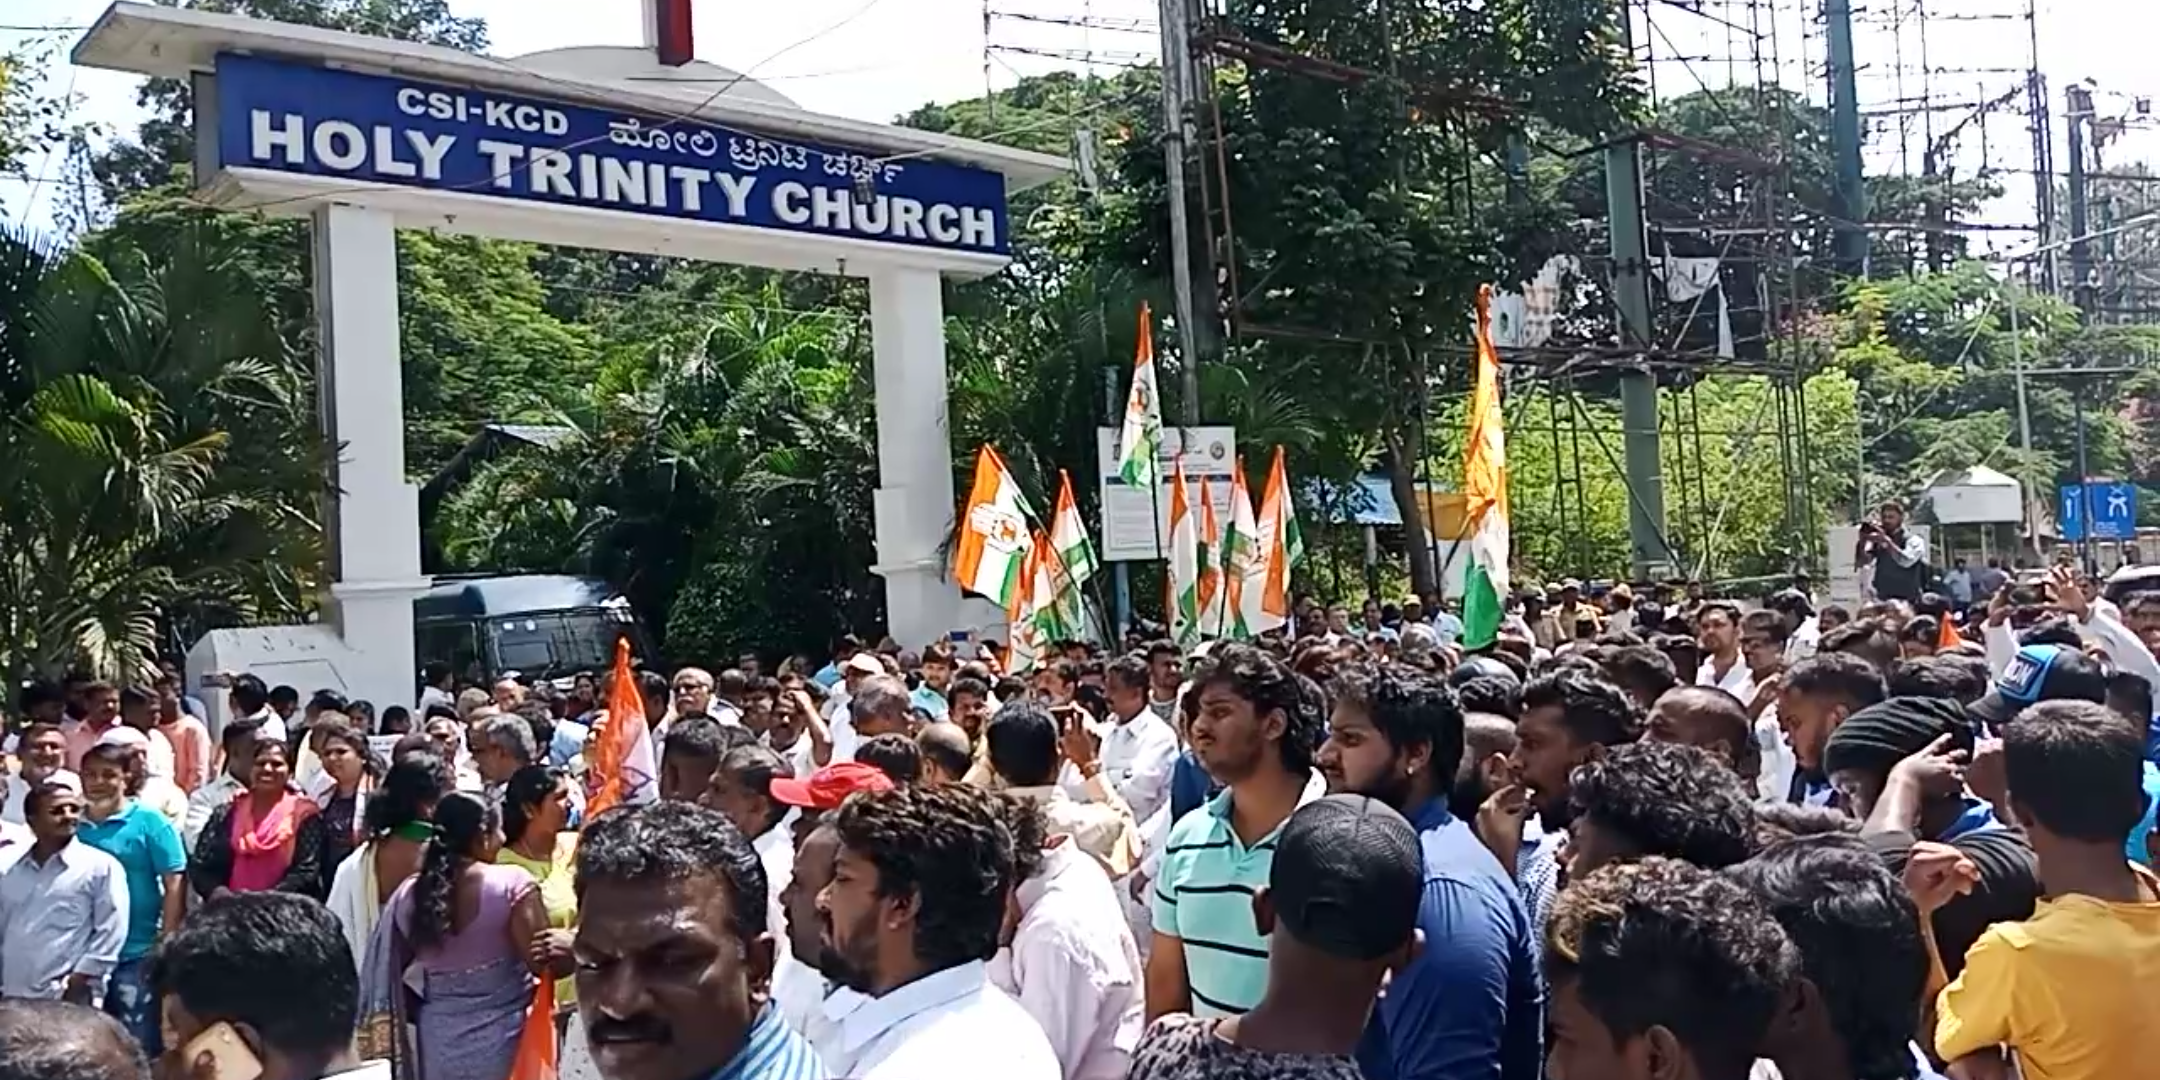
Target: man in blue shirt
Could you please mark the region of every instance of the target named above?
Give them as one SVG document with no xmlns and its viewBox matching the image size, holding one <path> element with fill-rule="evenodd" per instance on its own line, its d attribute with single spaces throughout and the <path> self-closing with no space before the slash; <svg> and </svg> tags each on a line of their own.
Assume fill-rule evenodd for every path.
<svg viewBox="0 0 2160 1080">
<path fill-rule="evenodd" d="M 1464 749 L 1464 719 L 1453 693 L 1440 679 L 1405 664 L 1353 668 L 1337 675 L 1329 735 L 1316 760 L 1332 791 L 1367 795 L 1400 810 L 1417 830 L 1425 864 L 1418 921 L 1425 948 L 1411 964 L 1394 976 L 1374 1013 L 1357 1057 L 1368 1080 L 1536 1080 L 1542 1069 L 1543 996 L 1535 938 L 1517 885 L 1466 822 L 1450 813 L 1448 799 Z"/>
<path fill-rule="evenodd" d="M 127 935 L 108 986 L 104 1006 L 153 1056 L 162 1052 L 160 1016 L 149 976 L 149 961 L 162 929 L 176 928 L 182 911 L 181 877 L 187 863 L 177 830 L 157 811 L 131 798 L 130 772 L 135 752 L 124 745 L 100 744 L 85 754 L 80 774 L 85 796 L 85 810 L 76 830 L 79 840 L 112 856 L 123 869 L 129 901 Z"/>
</svg>

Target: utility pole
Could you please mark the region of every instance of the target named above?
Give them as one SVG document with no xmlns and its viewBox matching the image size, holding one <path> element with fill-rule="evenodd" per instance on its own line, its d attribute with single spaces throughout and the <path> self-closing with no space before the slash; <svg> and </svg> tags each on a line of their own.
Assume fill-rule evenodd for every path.
<svg viewBox="0 0 2160 1080">
<path fill-rule="evenodd" d="M 1647 363 L 1622 372 L 1619 377 L 1622 412 L 1632 571 L 1635 580 L 1653 580 L 1670 576 L 1676 561 L 1666 542 L 1657 380 Z M 1622 347 L 1647 351 L 1655 348 L 1649 303 L 1641 146 L 1639 136 L 1615 140 L 1605 151 L 1613 283 Z"/>
<path fill-rule="evenodd" d="M 2087 450 L 2087 431 L 2083 380 L 2078 380 L 2072 384 L 2075 432 L 2074 450 L 2077 473 L 2079 512 L 2082 528 L 2079 544 L 2081 562 L 2088 574 L 2096 570 L 2094 542 L 2095 523 L 2092 514 L 2091 479 Z"/>
<path fill-rule="evenodd" d="M 1836 166 L 1840 222 L 1835 229 L 1835 252 L 1840 271 L 1854 276 L 1865 275 L 1870 241 L 1864 225 L 1868 210 L 1863 175 L 1860 122 L 1857 99 L 1856 66 L 1853 40 L 1851 0 L 1825 0 L 1823 8 L 1828 50 L 1826 72 L 1832 116 L 1832 135 Z"/>
<path fill-rule="evenodd" d="M 1189 211 L 1185 173 L 1188 134 L 1187 129 L 1192 70 L 1186 0 L 1159 0 L 1162 59 L 1161 85 L 1164 116 L 1165 181 L 1169 203 L 1173 305 L 1179 336 L 1183 426 L 1192 427 L 1200 424 L 1199 353 L 1192 274 Z"/>
<path fill-rule="evenodd" d="M 2013 272 L 2008 283 L 2009 302 L 2008 306 L 2011 365 L 2014 383 L 2020 445 L 2026 460 L 2030 461 L 2033 448 L 2026 373 L 2022 351 L 2019 317 L 2019 294 L 2022 290 Z M 2038 551 L 2037 521 L 2034 514 L 2034 492 L 2023 491 L 2021 515 L 2026 541 L 2032 544 L 2036 555 Z"/>
<path fill-rule="evenodd" d="M 2093 114 L 2090 94 L 2082 87 L 2073 85 L 2065 88 L 2068 164 L 2070 253 L 2073 300 L 2082 317 L 2089 320 L 2095 305 L 2093 286 L 2088 215 L 2085 129 Z"/>
</svg>

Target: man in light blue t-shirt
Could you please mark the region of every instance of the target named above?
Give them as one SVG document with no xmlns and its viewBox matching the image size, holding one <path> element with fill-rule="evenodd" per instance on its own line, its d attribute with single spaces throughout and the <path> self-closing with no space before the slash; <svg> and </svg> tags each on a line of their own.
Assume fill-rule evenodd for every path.
<svg viewBox="0 0 2160 1080">
<path fill-rule="evenodd" d="M 119 962 L 108 981 L 104 1010 L 122 1023 L 154 1059 L 161 1051 L 161 1020 L 156 997 L 149 980 L 149 960 L 163 927 L 177 925 L 182 909 L 182 875 L 187 861 L 177 830 L 158 812 L 132 798 L 129 768 L 136 751 L 123 743 L 100 743 L 85 754 L 80 773 L 86 806 L 77 833 L 79 840 L 113 857 L 123 869 L 128 893 L 128 927 Z"/>
<path fill-rule="evenodd" d="M 1153 888 L 1153 942 L 1146 968 L 1146 1013 L 1151 1018 L 1175 1011 L 1213 1018 L 1241 1014 L 1256 1005 L 1265 986 L 1268 950 L 1253 917 L 1252 894 L 1268 883 L 1277 831 L 1298 807 L 1325 794 L 1325 783 L 1311 767 L 1322 723 L 1318 701 L 1304 701 L 1294 675 L 1281 661 L 1247 644 L 1226 644 L 1212 651 L 1192 679 L 1198 710 L 1190 726 L 1191 750 L 1204 770 L 1227 787 L 1172 826 Z"/>
</svg>

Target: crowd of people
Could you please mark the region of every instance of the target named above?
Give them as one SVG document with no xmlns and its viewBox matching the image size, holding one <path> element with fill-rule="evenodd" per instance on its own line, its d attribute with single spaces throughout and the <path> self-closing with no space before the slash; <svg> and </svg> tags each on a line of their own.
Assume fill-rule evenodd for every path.
<svg viewBox="0 0 2160 1080">
<path fill-rule="evenodd" d="M 1498 642 L 1466 651 L 1460 617 L 1436 599 L 1350 609 L 1301 603 L 1293 634 L 1184 650 L 1135 635 L 1111 651 L 1072 642 L 1026 673 L 937 644 L 918 652 L 843 639 L 829 662 L 636 674 L 656 774 L 592 814 L 595 749 L 614 725 L 605 678 L 467 688 L 434 668 L 410 712 L 228 679 L 229 720 L 214 734 L 171 674 L 140 691 L 85 680 L 23 693 L 0 845 L 0 1076 L 290 1080 L 524 1080 L 534 1001 L 551 1002 L 561 1077 L 618 1080 L 1201 1080 L 1767 1080 L 2114 1080 L 2141 1074 L 2142 1037 L 2160 1017 L 2160 884 L 2146 868 L 2159 783 L 2152 688 L 2160 678 L 2160 594 L 2109 604 L 2064 568 L 2032 604 L 2004 590 L 1966 625 L 1934 594 L 1832 610 L 1798 587 L 1748 605 L 1676 590 L 1558 586 L 1516 597 Z"/>
</svg>

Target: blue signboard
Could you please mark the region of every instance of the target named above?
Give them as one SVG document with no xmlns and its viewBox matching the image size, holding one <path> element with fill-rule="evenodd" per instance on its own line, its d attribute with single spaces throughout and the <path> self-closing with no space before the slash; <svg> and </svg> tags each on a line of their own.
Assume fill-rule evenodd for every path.
<svg viewBox="0 0 2160 1080">
<path fill-rule="evenodd" d="M 2083 486 L 2074 484 L 2061 486 L 2058 516 L 2059 536 L 2068 543 L 2088 540 L 2121 541 L 2134 539 L 2136 516 L 2136 488 L 2130 483 L 2094 481 L 2088 494 Z"/>
<path fill-rule="evenodd" d="M 604 110 L 390 76 L 343 71 L 251 56 L 220 54 L 216 63 L 217 167 L 244 167 L 628 213 L 982 254 L 1006 254 L 1009 249 L 1004 177 L 992 170 L 917 157 L 892 162 L 872 153 L 624 110 Z"/>
</svg>

